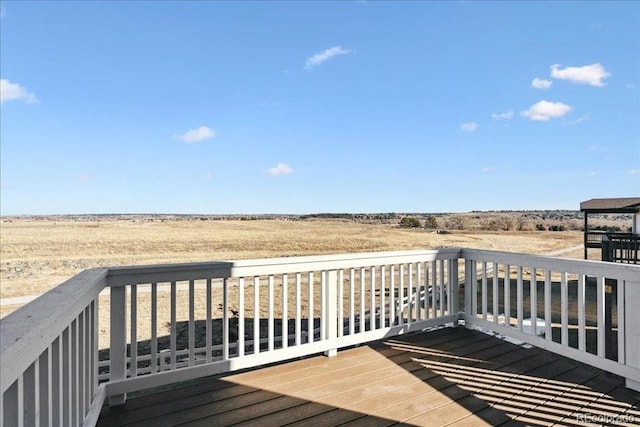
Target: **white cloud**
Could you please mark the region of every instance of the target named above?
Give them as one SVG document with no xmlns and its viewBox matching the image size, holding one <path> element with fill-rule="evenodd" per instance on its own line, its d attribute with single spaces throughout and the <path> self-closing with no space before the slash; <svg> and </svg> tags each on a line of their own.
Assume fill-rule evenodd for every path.
<svg viewBox="0 0 640 427">
<path fill-rule="evenodd" d="M 576 125 L 583 122 L 587 121 L 590 119 L 590 115 L 588 114 L 583 116 L 582 116 L 575 120 L 570 123 L 572 125 Z"/>
<path fill-rule="evenodd" d="M 85 182 L 89 181 L 90 177 L 89 176 L 84 174 L 79 174 L 81 175 L 77 175 L 75 178 L 77 182 Z"/>
<path fill-rule="evenodd" d="M 562 70 L 558 64 L 551 65 L 551 76 L 557 79 L 564 80 L 568 80 L 574 83 L 585 84 L 600 87 L 604 86 L 603 80 L 611 76 L 600 63 L 595 63 L 593 64 L 580 67 L 567 67 Z"/>
<path fill-rule="evenodd" d="M 294 173 L 294 171 L 291 167 L 284 163 L 280 162 L 278 165 L 267 170 L 267 174 L 271 176 L 277 176 Z"/>
<path fill-rule="evenodd" d="M 599 175 L 599 172 L 597 171 L 591 171 L 587 174 L 590 176 L 595 176 Z"/>
<path fill-rule="evenodd" d="M 508 112 L 498 113 L 494 113 L 490 116 L 495 120 L 507 120 L 512 118 L 514 113 L 513 111 L 506 111 Z"/>
<path fill-rule="evenodd" d="M 460 129 L 466 132 L 471 132 L 475 131 L 478 127 L 478 124 L 475 122 L 469 122 L 467 123 L 462 123 L 464 124 L 460 125 Z"/>
<path fill-rule="evenodd" d="M 4 6 L 0 6 L 0 18 L 2 18 L 6 16 L 6 14 Z"/>
<path fill-rule="evenodd" d="M 536 77 L 532 80 L 531 85 L 533 87 L 537 89 L 548 89 L 552 86 L 553 82 L 551 80 L 541 79 Z"/>
<path fill-rule="evenodd" d="M 201 180 L 208 180 L 212 179 L 213 175 L 211 172 L 206 172 L 197 176 L 198 179 Z"/>
<path fill-rule="evenodd" d="M 184 142 L 188 144 L 192 143 L 201 142 L 206 140 L 211 139 L 215 136 L 215 131 L 214 131 L 206 126 L 201 126 L 198 128 L 189 130 L 183 134 L 174 135 L 174 139 L 177 139 Z"/>
<path fill-rule="evenodd" d="M 0 79 L 0 103 L 13 100 L 24 100 L 28 104 L 37 103 L 38 101 L 35 95 L 29 92 L 21 85 L 16 83 L 12 83 L 6 79 Z"/>
<path fill-rule="evenodd" d="M 640 174 L 640 169 L 632 169 L 627 171 L 627 173 L 630 175 L 636 175 Z"/>
<path fill-rule="evenodd" d="M 482 173 L 488 173 L 493 171 L 494 167 L 492 166 L 485 166 L 482 170 L 481 169 Z"/>
<path fill-rule="evenodd" d="M 632 83 L 628 83 L 627 85 L 626 83 L 626 88 L 632 90 L 637 89 L 637 86 L 636 85 Z"/>
<path fill-rule="evenodd" d="M 349 54 L 352 50 L 345 49 L 340 46 L 334 46 L 310 57 L 306 60 L 305 67 L 307 70 L 317 65 L 319 65 L 333 57 L 339 55 Z"/>
<path fill-rule="evenodd" d="M 561 102 L 552 102 L 543 100 L 531 106 L 528 110 L 521 112 L 522 116 L 526 117 L 533 121 L 547 121 L 553 118 L 558 118 L 563 116 L 572 110 L 572 107 Z"/>
</svg>

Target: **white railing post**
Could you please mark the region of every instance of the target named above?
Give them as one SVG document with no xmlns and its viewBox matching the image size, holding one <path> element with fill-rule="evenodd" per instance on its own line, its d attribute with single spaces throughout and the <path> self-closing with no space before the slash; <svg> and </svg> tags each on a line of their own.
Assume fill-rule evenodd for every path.
<svg viewBox="0 0 640 427">
<path fill-rule="evenodd" d="M 119 380 L 126 378 L 126 300 L 126 287 L 122 286 L 110 288 L 111 293 L 110 300 L 110 365 L 109 369 L 110 381 Z M 109 406 L 123 405 L 126 400 L 126 394 L 110 396 L 109 401 Z"/>
<path fill-rule="evenodd" d="M 469 329 L 473 329 L 472 320 L 475 316 L 476 313 L 473 312 L 473 292 L 477 292 L 475 290 L 474 276 L 475 264 L 473 260 L 466 258 L 465 261 L 465 328 Z"/>
<path fill-rule="evenodd" d="M 638 313 L 640 310 L 640 280 L 632 282 L 626 280 L 621 284 L 624 288 L 624 326 L 625 364 L 635 368 L 640 368 L 640 317 Z M 640 378 L 626 378 L 626 387 L 640 391 Z"/>
<path fill-rule="evenodd" d="M 449 294 L 447 299 L 448 305 L 448 314 L 454 314 L 459 312 L 459 305 L 458 298 L 459 288 L 458 290 L 459 282 L 459 268 L 458 259 L 451 259 L 449 266 L 449 288 L 448 290 Z"/>
<path fill-rule="evenodd" d="M 337 274 L 337 270 L 331 270 L 326 272 L 326 279 L 325 283 L 326 287 L 324 294 L 325 294 L 324 313 L 325 324 L 320 326 L 325 329 L 325 338 L 330 342 L 335 343 L 329 350 L 325 351 L 325 356 L 331 357 L 337 355 L 338 323 L 338 294 L 337 290 L 338 286 Z"/>
</svg>

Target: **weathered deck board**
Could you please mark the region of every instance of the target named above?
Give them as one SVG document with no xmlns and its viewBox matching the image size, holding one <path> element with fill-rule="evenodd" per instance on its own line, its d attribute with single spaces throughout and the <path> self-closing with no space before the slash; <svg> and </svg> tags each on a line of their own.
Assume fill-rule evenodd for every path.
<svg viewBox="0 0 640 427">
<path fill-rule="evenodd" d="M 577 417 L 587 414 L 615 417 L 627 414 L 640 424 L 640 393 L 626 389 L 622 379 L 563 357 L 535 348 L 524 348 L 475 331 L 457 328 L 402 336 L 343 351 L 333 358 L 318 356 L 222 377 L 204 379 L 131 398 L 120 408 L 103 408 L 99 426 L 128 425 L 158 427 L 176 425 L 202 426 L 209 425 L 338 425 L 361 426 L 411 425 L 444 425 L 467 426 L 492 425 L 575 425 Z"/>
</svg>

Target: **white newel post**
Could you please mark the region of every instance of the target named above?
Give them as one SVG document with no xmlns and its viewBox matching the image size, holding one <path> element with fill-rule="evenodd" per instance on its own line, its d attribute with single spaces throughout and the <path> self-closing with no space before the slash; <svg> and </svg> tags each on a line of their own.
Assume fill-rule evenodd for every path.
<svg viewBox="0 0 640 427">
<path fill-rule="evenodd" d="M 448 266 L 449 276 L 448 274 L 449 285 L 448 287 L 449 293 L 447 296 L 447 305 L 448 303 L 447 311 L 449 315 L 459 313 L 460 310 L 458 297 L 459 289 L 459 268 L 458 259 L 451 259 Z M 458 322 L 456 320 L 455 324 L 449 324 L 452 326 L 458 326 Z"/>
<path fill-rule="evenodd" d="M 472 310 L 473 302 L 473 292 L 475 292 L 474 274 L 475 264 L 473 260 L 469 259 L 465 259 L 465 327 L 468 329 L 473 329 L 473 327 L 471 319 L 476 317 Z"/>
<path fill-rule="evenodd" d="M 625 357 L 626 365 L 640 369 L 640 314 L 640 280 L 634 282 L 624 281 L 625 305 L 625 322 L 624 326 L 625 332 Z M 626 378 L 626 385 L 628 388 L 640 391 L 640 377 L 636 378 Z"/>
<path fill-rule="evenodd" d="M 337 270 L 331 270 L 326 272 L 326 277 L 325 302 L 324 306 L 326 323 L 321 327 L 326 328 L 325 338 L 334 344 L 329 350 L 325 351 L 325 356 L 331 357 L 337 355 L 338 323 L 337 325 L 338 315 L 338 290 Z"/>
<path fill-rule="evenodd" d="M 111 309 L 110 314 L 110 381 L 125 379 L 126 375 L 126 333 L 125 329 L 126 325 L 126 287 L 121 286 L 117 287 L 111 287 L 110 304 Z M 110 396 L 109 401 L 109 406 L 123 405 L 126 400 L 126 394 Z"/>
<path fill-rule="evenodd" d="M 458 300 L 459 286 L 459 263 L 458 259 L 451 259 L 449 262 L 449 268 L 450 294 L 447 299 L 449 305 L 448 310 L 449 314 L 454 314 L 459 312 L 459 304 Z"/>
</svg>

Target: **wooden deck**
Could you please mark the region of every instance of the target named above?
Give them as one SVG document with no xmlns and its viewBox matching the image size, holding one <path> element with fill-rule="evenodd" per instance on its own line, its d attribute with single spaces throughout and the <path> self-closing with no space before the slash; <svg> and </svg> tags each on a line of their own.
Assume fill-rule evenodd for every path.
<svg viewBox="0 0 640 427">
<path fill-rule="evenodd" d="M 202 426 L 253 425 L 266 426 L 295 425 L 324 426 L 343 425 L 356 426 L 417 425 L 435 426 L 528 425 L 640 425 L 640 393 L 626 389 L 621 378 L 536 348 L 525 348 L 476 331 L 448 328 L 425 333 L 406 335 L 342 351 L 335 357 L 318 356 L 240 373 L 200 380 L 130 397 L 121 408 L 104 407 L 98 426 L 130 425 L 155 427 L 177 425 Z"/>
</svg>

